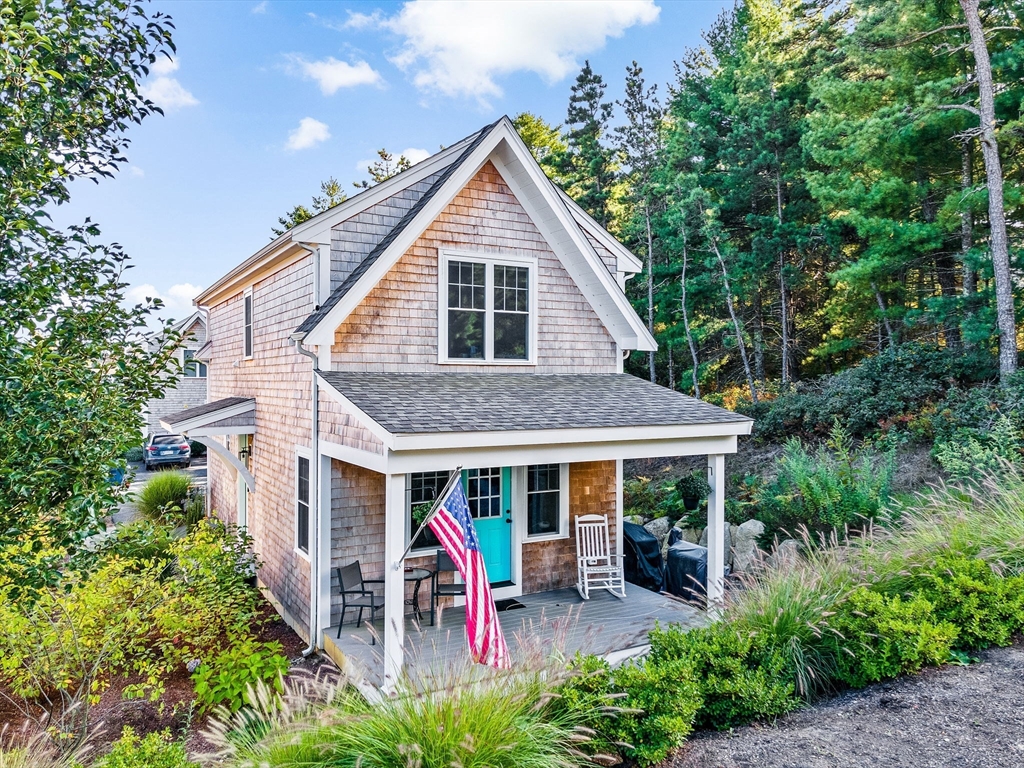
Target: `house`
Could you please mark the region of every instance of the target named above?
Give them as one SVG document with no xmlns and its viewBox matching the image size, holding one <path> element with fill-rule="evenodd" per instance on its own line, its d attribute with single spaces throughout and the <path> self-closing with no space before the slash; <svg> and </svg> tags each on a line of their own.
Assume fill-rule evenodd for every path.
<svg viewBox="0 0 1024 768">
<path fill-rule="evenodd" d="M 174 356 L 182 373 L 169 382 L 162 397 L 149 399 L 143 411 L 144 420 L 143 435 L 167 432 L 166 428 L 161 425 L 161 419 L 172 414 L 207 402 L 207 364 L 199 359 L 197 355 L 206 342 L 207 332 L 205 318 L 201 312 L 194 312 L 188 317 L 174 325 L 171 330 L 182 333 L 182 340 L 175 350 Z"/>
<path fill-rule="evenodd" d="M 284 617 L 312 646 L 331 648 L 341 609 L 333 569 L 360 560 L 364 576 L 384 579 L 383 647 L 387 677 L 392 680 L 404 664 L 408 586 L 401 565 L 414 525 L 413 508 L 433 495 L 455 468 L 462 467 L 495 598 L 522 597 L 571 587 L 577 581 L 573 519 L 593 512 L 609 516 L 613 546 L 622 553 L 622 460 L 658 456 L 707 455 L 710 480 L 710 595 L 720 597 L 723 577 L 724 458 L 751 429 L 750 419 L 622 373 L 629 350 L 652 350 L 655 342 L 624 296 L 625 280 L 640 271 L 642 263 L 547 179 L 506 116 L 443 151 L 283 234 L 225 275 L 195 300 L 209 318 L 209 340 L 201 356 L 209 366 L 209 403 L 165 418 L 163 424 L 204 442 L 221 461 L 210 461 L 209 478 L 212 510 L 248 529 L 262 558 L 261 583 Z M 437 545 L 427 537 L 417 541 L 404 565 L 433 567 Z"/>
</svg>

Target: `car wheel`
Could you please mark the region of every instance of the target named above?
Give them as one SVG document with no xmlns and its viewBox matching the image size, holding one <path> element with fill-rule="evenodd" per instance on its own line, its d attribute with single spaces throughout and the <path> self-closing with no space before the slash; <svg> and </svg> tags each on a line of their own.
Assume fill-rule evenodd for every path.
<svg viewBox="0 0 1024 768">
<path fill-rule="evenodd" d="M 148 463 L 145 463 L 145 470 L 148 472 L 152 472 L 153 470 L 152 466 Z"/>
</svg>

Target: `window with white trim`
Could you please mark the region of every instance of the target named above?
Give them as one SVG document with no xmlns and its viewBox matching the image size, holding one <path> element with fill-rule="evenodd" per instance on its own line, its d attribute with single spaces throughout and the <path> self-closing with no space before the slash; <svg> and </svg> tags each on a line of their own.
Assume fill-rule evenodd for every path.
<svg viewBox="0 0 1024 768">
<path fill-rule="evenodd" d="M 184 376 L 188 378 L 207 378 L 208 371 L 207 364 L 195 358 L 196 350 L 185 349 L 183 352 L 183 368 Z"/>
<path fill-rule="evenodd" d="M 533 356 L 533 297 L 533 264 L 484 260 L 456 256 L 447 260 L 442 292 L 444 300 L 442 357 L 453 362 L 471 361 L 492 362 L 529 362 Z"/>
<path fill-rule="evenodd" d="M 442 491 L 447 483 L 450 476 L 449 471 L 413 473 L 407 477 L 408 486 L 407 497 L 407 522 L 408 528 L 407 537 L 411 537 L 419 528 L 431 504 Z M 413 550 L 424 549 L 434 549 L 440 546 L 440 542 L 427 526 L 413 544 Z"/>
<path fill-rule="evenodd" d="M 568 536 L 568 466 L 564 464 L 529 465 L 526 469 L 527 478 L 526 487 L 526 535 L 528 539 L 539 538 L 563 538 Z"/>
<path fill-rule="evenodd" d="M 251 358 L 253 355 L 253 297 L 251 289 L 245 293 L 243 299 L 244 306 L 243 310 L 244 314 L 243 320 L 244 346 L 244 358 Z"/>
<path fill-rule="evenodd" d="M 301 552 L 308 554 L 309 549 L 310 499 L 310 460 L 307 456 L 297 456 L 296 477 L 297 490 L 296 499 L 296 548 Z"/>
</svg>

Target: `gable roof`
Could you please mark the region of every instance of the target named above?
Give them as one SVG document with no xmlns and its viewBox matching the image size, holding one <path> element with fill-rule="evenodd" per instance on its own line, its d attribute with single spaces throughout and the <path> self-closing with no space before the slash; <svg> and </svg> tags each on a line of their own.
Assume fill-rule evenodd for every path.
<svg viewBox="0 0 1024 768">
<path fill-rule="evenodd" d="M 308 316 L 296 330 L 296 334 L 308 334 L 329 314 L 413 221 L 453 174 L 466 160 L 487 135 L 497 124 L 497 122 L 486 127 L 476 134 L 455 161 L 448 166 L 422 196 L 404 215 L 395 226 L 369 253 L 331 294 L 318 309 Z"/>
<path fill-rule="evenodd" d="M 297 328 L 291 337 L 315 344 L 330 344 L 336 329 L 454 197 L 488 160 L 493 163 L 619 346 L 626 349 L 653 350 L 658 346 L 631 306 L 577 221 L 578 213 L 571 213 L 518 134 L 506 115 L 465 141 L 463 149 L 422 197 L 322 305 Z"/>
</svg>

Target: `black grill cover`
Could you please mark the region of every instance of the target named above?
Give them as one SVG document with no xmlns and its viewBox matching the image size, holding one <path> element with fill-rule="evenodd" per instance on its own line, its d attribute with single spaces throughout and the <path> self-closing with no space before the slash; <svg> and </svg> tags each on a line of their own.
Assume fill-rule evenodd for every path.
<svg viewBox="0 0 1024 768">
<path fill-rule="evenodd" d="M 707 575 L 707 548 L 680 539 L 668 547 L 666 571 L 667 592 L 691 600 L 703 600 L 706 593 Z"/>
<path fill-rule="evenodd" d="M 639 525 L 624 521 L 624 568 L 626 581 L 652 591 L 660 592 L 664 584 L 663 559 L 657 538 Z"/>
</svg>

